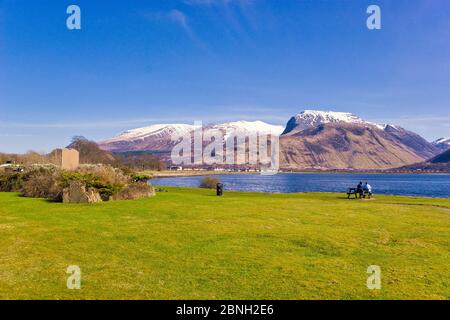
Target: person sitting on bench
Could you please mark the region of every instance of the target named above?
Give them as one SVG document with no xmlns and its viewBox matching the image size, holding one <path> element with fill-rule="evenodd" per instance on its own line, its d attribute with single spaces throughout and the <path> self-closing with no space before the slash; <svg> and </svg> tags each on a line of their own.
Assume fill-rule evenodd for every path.
<svg viewBox="0 0 450 320">
<path fill-rule="evenodd" d="M 370 184 L 367 183 L 369 182 L 365 182 L 364 186 L 363 187 L 364 193 L 367 193 L 368 194 L 368 198 L 370 199 L 372 195 L 372 188 Z"/>
<path fill-rule="evenodd" d="M 363 189 L 363 182 L 362 184 L 361 180 L 357 186 L 356 190 L 356 194 L 359 195 L 360 198 L 362 198 L 364 190 Z"/>
</svg>

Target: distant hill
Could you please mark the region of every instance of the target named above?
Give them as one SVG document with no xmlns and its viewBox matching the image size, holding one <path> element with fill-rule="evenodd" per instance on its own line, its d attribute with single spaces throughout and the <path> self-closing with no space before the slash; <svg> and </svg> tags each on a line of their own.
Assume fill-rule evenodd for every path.
<svg viewBox="0 0 450 320">
<path fill-rule="evenodd" d="M 443 153 L 431 159 L 429 162 L 434 163 L 449 163 L 450 161 L 450 149 Z"/>
<path fill-rule="evenodd" d="M 83 137 L 74 137 L 71 143 L 67 147 L 72 149 L 76 149 L 80 155 L 80 163 L 85 164 L 95 164 L 99 163 L 106 164 L 113 164 L 116 160 L 111 152 L 100 149 L 96 142 L 90 141 Z"/>
<path fill-rule="evenodd" d="M 441 154 L 427 161 L 411 165 L 401 167 L 396 170 L 400 171 L 408 171 L 443 172 L 450 172 L 450 149 Z"/>
<path fill-rule="evenodd" d="M 114 154 L 109 151 L 103 150 L 98 146 L 96 142 L 90 141 L 83 137 L 74 137 L 73 141 L 68 147 L 79 151 L 80 155 L 80 163 L 85 164 L 96 164 L 100 163 L 105 164 L 109 164 L 122 167 L 127 167 L 139 170 L 160 170 L 165 169 L 165 165 L 161 162 L 159 158 L 149 154 L 141 153 L 136 154 L 132 153 Z"/>
</svg>

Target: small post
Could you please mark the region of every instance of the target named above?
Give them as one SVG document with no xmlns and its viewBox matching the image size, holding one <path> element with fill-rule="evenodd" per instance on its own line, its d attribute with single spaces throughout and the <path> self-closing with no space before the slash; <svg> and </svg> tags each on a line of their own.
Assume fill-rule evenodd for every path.
<svg viewBox="0 0 450 320">
<path fill-rule="evenodd" d="M 223 194 L 223 185 L 222 183 L 218 183 L 216 187 L 216 195 L 218 196 L 222 196 Z"/>
</svg>

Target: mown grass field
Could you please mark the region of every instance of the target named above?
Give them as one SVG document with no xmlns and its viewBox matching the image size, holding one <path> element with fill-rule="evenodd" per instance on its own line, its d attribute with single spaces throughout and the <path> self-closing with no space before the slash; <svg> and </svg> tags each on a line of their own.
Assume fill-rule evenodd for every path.
<svg viewBox="0 0 450 320">
<path fill-rule="evenodd" d="M 216 197 L 211 190 L 167 188 L 168 192 L 158 193 L 156 197 L 134 201 L 121 201 L 91 205 L 71 205 L 49 202 L 39 199 L 22 198 L 13 193 L 0 193 L 0 299 L 450 299 L 450 199 L 428 199 L 378 196 L 373 200 L 348 200 L 340 194 L 269 194 L 227 192 L 224 197 Z M 68 265 L 79 265 L 82 271 L 81 290 L 67 290 L 66 283 Z M 382 290 L 367 290 L 367 267 L 374 264 L 382 269 Z"/>
</svg>

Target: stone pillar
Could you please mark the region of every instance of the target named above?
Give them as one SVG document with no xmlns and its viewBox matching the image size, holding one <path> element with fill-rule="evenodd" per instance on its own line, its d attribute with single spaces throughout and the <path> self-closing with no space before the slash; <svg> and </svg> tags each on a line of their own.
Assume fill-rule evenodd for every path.
<svg viewBox="0 0 450 320">
<path fill-rule="evenodd" d="M 61 159 L 61 168 L 65 170 L 74 170 L 78 168 L 79 164 L 79 153 L 77 150 L 64 148 L 63 150 L 62 148 Z"/>
</svg>

